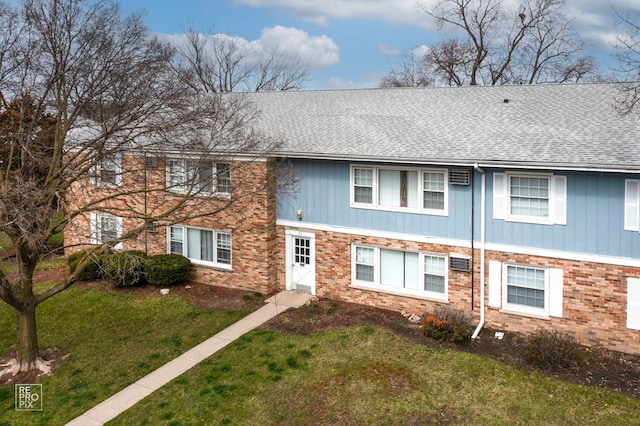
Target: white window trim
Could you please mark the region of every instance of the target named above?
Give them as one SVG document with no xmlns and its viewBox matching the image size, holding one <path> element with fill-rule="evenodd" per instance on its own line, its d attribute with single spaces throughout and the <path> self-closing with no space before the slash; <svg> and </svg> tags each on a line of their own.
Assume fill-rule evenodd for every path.
<svg viewBox="0 0 640 426">
<path fill-rule="evenodd" d="M 440 168 L 418 168 L 406 167 L 376 166 L 352 164 L 350 171 L 350 207 L 357 208 L 398 212 L 428 214 L 429 215 L 448 216 L 448 203 L 449 192 L 448 175 L 448 169 Z M 418 194 L 418 208 L 400 207 L 385 206 L 379 204 L 379 170 L 389 170 L 413 172 L 418 172 L 418 184 L 416 190 Z M 444 174 L 444 207 L 442 210 L 436 209 L 428 209 L 423 207 L 424 203 L 424 179 L 423 174 L 426 172 L 435 172 Z M 372 190 L 372 204 L 355 202 L 355 169 L 363 169 L 372 170 L 373 181 Z"/>
<path fill-rule="evenodd" d="M 546 267 L 537 265 L 531 265 L 509 262 L 489 261 L 488 298 L 488 307 L 499 308 L 501 312 L 509 313 L 543 319 L 550 319 L 550 317 L 563 317 L 563 278 L 564 274 L 562 269 Z M 514 304 L 507 304 L 507 266 L 519 266 L 538 269 L 545 271 L 545 309 L 530 307 Z"/>
<path fill-rule="evenodd" d="M 90 230 L 91 244 L 97 245 L 106 243 L 108 241 L 102 241 L 101 228 L 99 224 L 102 218 L 112 218 L 116 219 L 117 223 L 117 229 L 118 237 L 122 236 L 123 230 L 123 221 L 122 217 L 101 213 L 90 213 Z M 114 249 L 118 249 L 118 250 L 123 248 L 123 242 L 120 242 L 114 246 Z"/>
<path fill-rule="evenodd" d="M 178 253 L 188 258 L 187 254 L 188 240 L 188 234 L 187 230 L 191 229 L 209 231 L 213 232 L 214 255 L 213 258 L 217 260 L 217 236 L 219 233 L 230 234 L 232 245 L 230 250 L 231 252 L 231 259 L 229 264 L 223 263 L 219 263 L 215 261 L 212 262 L 189 258 L 190 262 L 195 265 L 218 268 L 219 269 L 232 270 L 233 260 L 233 238 L 230 231 L 222 230 L 218 230 L 200 227 L 181 225 L 172 225 L 167 228 L 166 236 L 167 242 L 167 253 L 171 254 L 171 228 L 182 228 L 183 232 L 183 239 L 182 243 L 183 247 L 182 253 Z"/>
<path fill-rule="evenodd" d="M 113 188 L 122 186 L 122 172 L 123 174 L 122 165 L 122 154 L 113 154 L 113 161 L 116 165 L 115 176 L 116 183 L 103 181 L 101 177 L 102 162 L 106 160 L 104 157 L 101 161 L 97 161 L 93 168 L 92 179 L 92 183 L 93 185 L 105 188 Z"/>
<path fill-rule="evenodd" d="M 502 275 L 503 279 L 502 286 L 502 306 L 504 310 L 514 312 L 532 315 L 549 316 L 549 306 L 550 302 L 549 269 L 545 267 L 541 267 L 532 265 L 524 265 L 522 264 L 505 262 L 502 266 Z M 524 268 L 540 270 L 544 272 L 544 308 L 539 308 L 522 305 L 507 302 L 508 291 L 507 293 L 508 281 L 508 267 L 524 267 Z"/>
<path fill-rule="evenodd" d="M 175 193 L 184 194 L 189 191 L 181 185 L 172 186 L 170 179 L 171 175 L 169 171 L 171 162 L 178 161 L 182 163 L 183 177 L 183 182 L 187 182 L 187 162 L 191 160 L 196 161 L 198 159 L 194 159 L 182 157 L 167 157 L 165 164 L 165 184 L 169 191 Z M 194 195 L 200 194 L 212 195 L 216 195 L 220 197 L 228 198 L 232 197 L 230 192 L 218 192 L 218 186 L 217 165 L 220 164 L 231 164 L 227 162 L 221 161 L 210 160 L 212 164 L 212 182 L 213 191 L 210 192 L 206 191 L 200 191 L 196 188 L 193 189 Z"/>
<path fill-rule="evenodd" d="M 423 252 L 408 250 L 397 249 L 390 247 L 381 247 L 362 244 L 352 244 L 351 251 L 351 258 L 352 282 L 351 287 L 377 291 L 379 292 L 415 297 L 442 302 L 448 302 L 448 280 L 449 276 L 448 269 L 448 255 L 440 253 L 428 252 Z M 414 290 L 381 285 L 380 280 L 381 273 L 380 268 L 380 250 L 391 250 L 401 252 L 418 254 L 418 267 L 416 271 L 420 285 L 423 286 L 424 280 L 424 260 L 425 256 L 431 256 L 443 258 L 445 264 L 444 287 L 444 293 L 421 290 Z M 356 247 L 370 248 L 374 250 L 374 282 L 358 280 L 356 277 Z"/>
<path fill-rule="evenodd" d="M 502 219 L 507 221 L 525 223 L 552 225 L 566 225 L 567 203 L 567 177 L 562 175 L 557 175 L 546 173 L 538 173 L 506 172 L 506 173 L 493 173 L 493 215 L 494 219 Z M 543 177 L 548 178 L 549 184 L 549 204 L 548 217 L 527 216 L 511 214 L 511 196 L 510 187 L 511 177 L 529 177 L 538 178 Z"/>
</svg>

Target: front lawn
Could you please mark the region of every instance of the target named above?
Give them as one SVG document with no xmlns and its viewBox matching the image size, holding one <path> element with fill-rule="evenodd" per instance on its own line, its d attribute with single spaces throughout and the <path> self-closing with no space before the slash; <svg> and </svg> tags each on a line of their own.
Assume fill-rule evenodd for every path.
<svg viewBox="0 0 640 426">
<path fill-rule="evenodd" d="M 148 397 L 112 421 L 109 425 L 384 425 L 462 424 L 510 425 L 517 424 L 546 425 L 625 425 L 640 424 L 640 403 L 632 398 L 600 388 L 575 385 L 535 373 L 517 369 L 483 356 L 452 350 L 438 349 L 412 343 L 384 329 L 364 326 L 302 336 L 282 334 L 264 330 L 254 330 Z"/>
<path fill-rule="evenodd" d="M 43 388 L 43 412 L 17 412 L 14 408 L 14 386 L 0 386 L 0 425 L 62 425 L 125 387 L 246 315 L 250 311 L 207 311 L 194 307 L 188 298 L 174 295 L 162 296 L 132 296 L 96 291 L 74 286 L 42 303 L 37 309 L 40 349 L 57 348 L 67 357 L 66 362 L 50 376 L 39 380 Z M 15 313 L 6 303 L 0 301 L 0 356 L 15 349 Z"/>
<path fill-rule="evenodd" d="M 247 334 L 148 397 L 112 421 L 114 425 L 258 425 L 359 424 L 388 425 L 459 424 L 640 425 L 640 402 L 630 397 L 596 387 L 580 386 L 514 367 L 481 355 L 417 344 L 382 327 L 366 325 L 345 327 L 304 336 L 257 329 Z M 153 370 L 242 317 L 249 311 L 210 311 L 194 307 L 190 298 L 172 293 L 168 296 L 118 294 L 81 287 L 74 287 L 46 301 L 38 308 L 40 348 L 57 348 L 67 356 L 66 362 L 50 376 L 37 381 L 43 385 L 44 403 L 42 412 L 15 412 L 13 386 L 0 386 L 0 425 L 39 425 L 64 424 Z M 14 348 L 15 328 L 13 311 L 5 304 L 0 304 L 0 354 L 6 354 Z"/>
</svg>

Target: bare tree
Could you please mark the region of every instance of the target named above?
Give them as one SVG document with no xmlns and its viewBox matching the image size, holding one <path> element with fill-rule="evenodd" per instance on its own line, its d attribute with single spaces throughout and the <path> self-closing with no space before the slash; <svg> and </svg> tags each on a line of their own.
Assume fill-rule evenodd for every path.
<svg viewBox="0 0 640 426">
<path fill-rule="evenodd" d="M 620 21 L 616 43 L 616 51 L 615 56 L 619 64 L 617 71 L 620 76 L 620 84 L 622 95 L 619 100 L 619 107 L 622 113 L 626 113 L 633 112 L 640 102 L 640 86 L 637 82 L 640 78 L 640 14 L 632 15 L 615 12 Z"/>
<path fill-rule="evenodd" d="M 405 54 L 405 59 L 399 68 L 393 69 L 385 76 L 383 76 L 378 86 L 384 88 L 399 87 L 425 87 L 433 84 L 433 80 L 424 63 L 425 56 L 418 57 L 413 53 Z"/>
<path fill-rule="evenodd" d="M 171 47 L 149 37 L 139 15 L 123 17 L 116 3 L 79 0 L 24 0 L 20 6 L 12 7 L 0 2 L 0 129 L 0 231 L 7 235 L 15 248 L 16 272 L 0 272 L 0 298 L 15 309 L 17 316 L 16 359 L 7 371 L 46 370 L 48 366 L 39 358 L 36 323 L 36 308 L 41 302 L 71 286 L 94 256 L 140 234 L 152 224 L 169 225 L 192 217 L 215 214 L 229 207 L 240 198 L 265 191 L 272 181 L 260 180 L 246 188 L 233 188 L 233 197 L 225 199 L 214 198 L 204 180 L 217 172 L 219 185 L 228 185 L 230 159 L 240 154 L 248 158 L 244 167 L 250 167 L 253 158 L 264 158 L 279 142 L 264 138 L 250 130 L 248 125 L 256 114 L 241 95 L 205 94 L 186 85 L 176 74 L 172 63 L 174 51 Z M 34 290 L 33 276 L 36 266 L 44 256 L 49 238 L 94 212 L 117 214 L 132 224 L 121 233 L 105 234 L 102 243 L 93 246 L 66 280 L 39 291 Z M 146 177 L 144 167 L 131 157 L 131 152 L 158 154 L 170 152 L 188 155 L 189 161 L 177 180 L 151 188 L 140 184 Z M 108 184 L 102 187 L 90 185 L 96 178 Z"/>
<path fill-rule="evenodd" d="M 435 21 L 440 29 L 447 27 L 463 34 L 462 38 L 445 40 L 430 48 L 422 61 L 426 73 L 431 75 L 433 80 L 441 84 L 461 85 L 551 82 L 575 81 L 588 78 L 597 73 L 594 58 L 576 56 L 586 46 L 572 29 L 571 23 L 562 12 L 567 0 L 531 0 L 516 11 L 508 9 L 501 0 L 440 0 L 431 8 L 419 3 L 422 10 Z"/>
<path fill-rule="evenodd" d="M 242 91 L 268 91 L 301 89 L 308 76 L 310 67 L 299 56 L 289 57 L 276 49 L 269 51 L 257 50 L 239 39 L 223 34 L 203 33 L 190 29 L 182 43 L 175 46 L 178 52 L 176 67 L 183 81 L 198 92 L 211 93 L 218 93 Z"/>
</svg>

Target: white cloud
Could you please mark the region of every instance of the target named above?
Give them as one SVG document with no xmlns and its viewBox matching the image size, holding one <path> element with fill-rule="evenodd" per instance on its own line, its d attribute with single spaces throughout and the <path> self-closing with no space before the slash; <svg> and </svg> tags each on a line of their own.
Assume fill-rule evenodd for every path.
<svg viewBox="0 0 640 426">
<path fill-rule="evenodd" d="M 331 19 L 373 19 L 398 24 L 409 25 L 419 27 L 430 27 L 433 23 L 416 5 L 419 3 L 428 7 L 436 3 L 436 0 L 361 0 L 357 1 L 351 0 L 232 0 L 237 4 L 255 8 L 283 8 L 290 11 L 291 15 L 296 18 L 319 25 L 328 26 Z"/>
<path fill-rule="evenodd" d="M 219 33 L 213 35 L 214 38 L 222 39 L 236 46 L 238 51 L 252 52 L 257 55 L 250 55 L 257 60 L 262 52 L 276 52 L 285 58 L 298 59 L 303 63 L 308 65 L 312 70 L 331 66 L 337 64 L 340 60 L 339 46 L 327 35 L 313 36 L 305 31 L 295 28 L 279 26 L 263 29 L 259 39 L 250 41 L 242 37 Z M 186 43 L 186 34 L 154 34 L 160 38 L 178 46 Z"/>
<path fill-rule="evenodd" d="M 325 35 L 317 36 L 312 36 L 302 30 L 295 28 L 280 26 L 263 29 L 260 39 L 255 42 L 259 44 L 264 51 L 272 51 L 276 50 L 285 56 L 301 58 L 303 62 L 308 62 L 311 68 L 320 68 L 332 66 L 339 62 L 339 49 L 336 43 L 329 37 Z"/>
</svg>

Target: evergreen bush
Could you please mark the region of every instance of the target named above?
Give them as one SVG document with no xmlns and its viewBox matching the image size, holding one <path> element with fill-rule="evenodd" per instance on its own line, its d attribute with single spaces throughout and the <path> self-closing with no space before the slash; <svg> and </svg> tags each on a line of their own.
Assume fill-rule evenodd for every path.
<svg viewBox="0 0 640 426">
<path fill-rule="evenodd" d="M 117 252 L 110 254 L 105 260 L 104 270 L 106 279 L 115 287 L 134 286 L 141 285 L 146 282 L 145 275 L 145 265 L 147 257 L 145 253 L 135 250 L 128 250 L 130 251 Z"/>
<path fill-rule="evenodd" d="M 82 272 L 78 276 L 78 280 L 83 281 L 91 281 L 101 279 L 104 277 L 104 262 L 108 254 L 106 254 L 96 256 L 89 253 L 89 249 L 85 249 L 80 251 L 75 252 L 68 256 L 67 261 L 69 267 L 70 273 L 74 273 L 81 260 L 86 256 L 93 256 Z"/>
<path fill-rule="evenodd" d="M 159 286 L 169 286 L 183 281 L 186 279 L 190 266 L 190 262 L 188 258 L 178 254 L 162 254 L 149 257 L 146 263 L 146 275 L 147 281 L 151 284 Z"/>
</svg>

